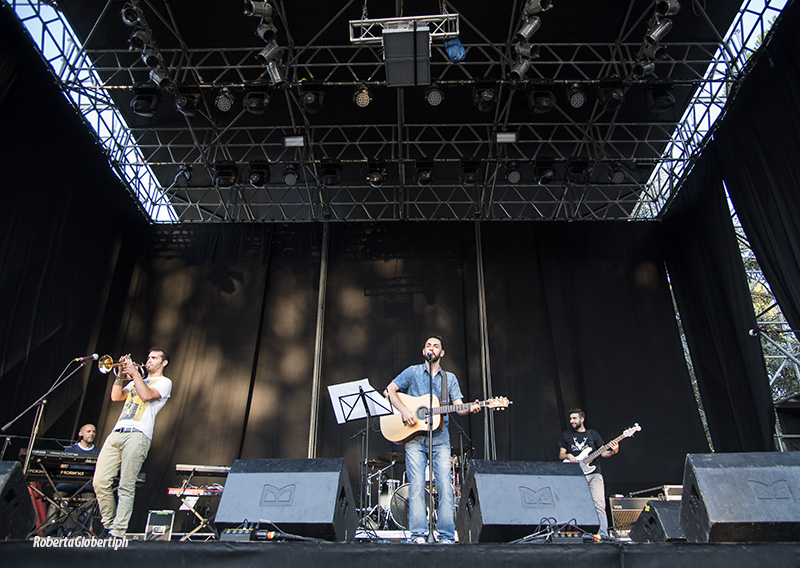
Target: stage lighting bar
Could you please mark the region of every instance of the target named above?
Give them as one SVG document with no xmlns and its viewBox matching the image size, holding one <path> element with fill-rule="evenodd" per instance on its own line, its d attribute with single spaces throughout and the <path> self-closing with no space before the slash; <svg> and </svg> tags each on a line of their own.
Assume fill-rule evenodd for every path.
<svg viewBox="0 0 800 568">
<path fill-rule="evenodd" d="M 431 40 L 440 39 L 447 40 L 459 38 L 459 13 L 416 16 L 394 18 L 349 20 L 350 44 L 379 44 L 383 42 L 383 29 L 402 29 L 428 26 Z"/>
</svg>

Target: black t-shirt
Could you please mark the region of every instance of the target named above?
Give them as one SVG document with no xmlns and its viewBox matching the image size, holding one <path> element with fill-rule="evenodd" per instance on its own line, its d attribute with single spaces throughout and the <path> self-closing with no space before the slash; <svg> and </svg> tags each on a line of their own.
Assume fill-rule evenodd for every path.
<svg viewBox="0 0 800 568">
<path fill-rule="evenodd" d="M 576 457 L 586 448 L 590 448 L 590 454 L 605 444 L 598 432 L 592 429 L 587 429 L 583 432 L 577 432 L 573 430 L 568 430 L 563 432 L 559 440 L 559 447 L 566 449 L 568 453 Z M 600 455 L 591 462 L 597 469 L 592 473 L 601 473 L 600 460 Z"/>
</svg>

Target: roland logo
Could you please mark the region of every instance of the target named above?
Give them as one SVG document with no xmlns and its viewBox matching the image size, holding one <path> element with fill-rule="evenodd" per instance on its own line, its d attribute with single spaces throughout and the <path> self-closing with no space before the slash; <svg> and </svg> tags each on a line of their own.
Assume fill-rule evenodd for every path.
<svg viewBox="0 0 800 568">
<path fill-rule="evenodd" d="M 528 508 L 551 508 L 555 506 L 552 489 L 549 487 L 544 487 L 537 490 L 522 486 L 520 486 L 519 489 L 521 498 L 522 506 Z"/>
<path fill-rule="evenodd" d="M 756 500 L 794 500 L 789 484 L 786 480 L 780 480 L 770 483 L 766 483 L 754 480 L 747 480 L 750 487 Z"/>
<path fill-rule="evenodd" d="M 260 506 L 291 506 L 293 503 L 296 486 L 295 484 L 288 485 L 283 487 L 277 487 L 270 484 L 265 484 L 262 491 Z"/>
</svg>

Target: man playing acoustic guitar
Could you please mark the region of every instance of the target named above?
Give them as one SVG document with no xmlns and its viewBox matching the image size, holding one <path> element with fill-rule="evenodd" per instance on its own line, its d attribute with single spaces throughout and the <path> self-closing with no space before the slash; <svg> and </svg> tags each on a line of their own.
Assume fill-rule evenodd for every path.
<svg viewBox="0 0 800 568">
<path fill-rule="evenodd" d="M 463 396 L 455 374 L 442 370 L 440 363 L 445 353 L 442 340 L 438 335 L 427 338 L 422 351 L 425 363 L 408 367 L 403 371 L 388 385 L 386 392 L 392 404 L 401 414 L 404 423 L 409 426 L 415 425 L 419 419 L 397 396 L 398 391 L 417 397 L 429 395 L 432 375 L 433 393 L 440 398 L 443 404 L 461 405 Z M 426 517 L 425 490 L 425 472 L 428 462 L 428 435 L 423 431 L 419 435 L 405 442 L 406 469 L 409 482 L 409 529 L 411 533 L 411 541 L 417 544 L 423 544 L 427 541 L 428 525 Z M 432 438 L 434 478 L 438 495 L 437 529 L 440 544 L 454 544 L 455 540 L 453 489 L 450 482 L 450 466 L 451 450 L 447 416 L 445 413 L 441 430 L 434 433 Z M 477 402 L 455 411 L 462 415 L 480 411 L 481 406 Z"/>
</svg>

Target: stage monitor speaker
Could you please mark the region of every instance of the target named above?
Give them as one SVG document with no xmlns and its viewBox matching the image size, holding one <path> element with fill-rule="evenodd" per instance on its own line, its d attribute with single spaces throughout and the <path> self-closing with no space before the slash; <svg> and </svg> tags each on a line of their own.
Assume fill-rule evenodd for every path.
<svg viewBox="0 0 800 568">
<path fill-rule="evenodd" d="M 650 500 L 644 507 L 629 534 L 629 538 L 634 542 L 662 542 L 685 541 L 686 539 L 680 524 L 680 501 L 672 501 Z"/>
<path fill-rule="evenodd" d="M 765 452 L 761 453 L 692 454 L 686 456 L 680 521 L 688 542 L 727 542 L 800 541 L 800 454 L 796 452 Z"/>
<path fill-rule="evenodd" d="M 352 491 L 343 458 L 321 458 L 317 459 L 273 459 L 235 460 L 228 474 L 215 519 L 216 529 L 237 528 L 246 523 L 258 523 L 261 529 L 274 530 L 293 535 L 339 541 L 352 541 L 357 527 L 357 516 Z"/>
<path fill-rule="evenodd" d="M 578 464 L 557 462 L 501 462 L 481 460 L 472 460 L 464 484 L 456 516 L 456 526 L 461 543 L 489 542 L 507 542 L 528 536 L 536 531 L 540 524 L 569 524 L 595 534 L 599 527 L 599 522 L 587 482 Z"/>
<path fill-rule="evenodd" d="M 36 519 L 35 512 L 19 461 L 0 461 L 0 540 L 13 539 L 25 539 L 35 525 Z"/>
</svg>

